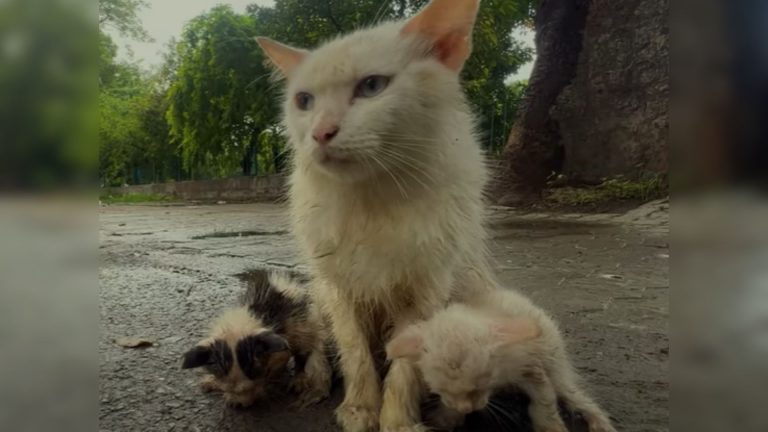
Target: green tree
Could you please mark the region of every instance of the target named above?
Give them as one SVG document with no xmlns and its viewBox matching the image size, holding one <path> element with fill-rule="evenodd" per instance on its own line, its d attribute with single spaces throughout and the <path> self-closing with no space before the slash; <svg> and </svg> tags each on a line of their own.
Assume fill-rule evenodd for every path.
<svg viewBox="0 0 768 432">
<path fill-rule="evenodd" d="M 311 48 L 337 35 L 384 20 L 408 17 L 425 4 L 428 0 L 331 0 L 324 2 L 309 0 L 278 0 L 273 7 L 250 6 L 245 14 L 237 14 L 229 7 L 219 6 L 189 22 L 179 41 L 173 43 L 160 74 L 160 88 L 168 87 L 166 119 L 171 137 L 180 150 L 185 170 L 198 178 L 230 176 L 238 173 L 249 174 L 279 171 L 284 163 L 284 136 L 279 129 L 276 85 L 268 79 L 271 72 L 253 40 L 254 36 L 265 35 L 293 45 Z M 531 58 L 531 52 L 515 41 L 511 29 L 530 24 L 531 0 L 487 0 L 482 2 L 474 37 L 474 52 L 467 64 L 462 77 L 469 98 L 480 118 L 484 145 L 493 152 L 500 148 L 516 112 L 519 94 L 505 84 L 505 79 Z M 112 70 L 105 70 L 102 79 L 114 79 L 113 94 L 121 87 Z M 110 52 L 108 45 L 102 51 Z"/>
<path fill-rule="evenodd" d="M 473 35 L 473 53 L 465 66 L 462 76 L 467 95 L 480 119 L 484 145 L 489 151 L 497 152 L 503 147 L 510 124 L 505 117 L 504 105 L 510 100 L 505 80 L 521 66 L 531 60 L 533 52 L 514 39 L 512 29 L 531 26 L 535 0 L 483 0 L 481 5 Z M 320 2 L 313 0 L 278 0 L 273 8 L 252 6 L 247 10 L 259 23 L 259 29 L 263 35 L 300 47 L 311 48 L 337 35 L 384 20 L 406 18 L 425 6 L 428 0 L 331 0 Z M 520 99 L 511 98 L 516 102 Z"/>
<path fill-rule="evenodd" d="M 151 41 L 152 39 L 143 27 L 137 13 L 148 5 L 145 0 L 99 0 L 99 26 L 102 30 L 106 27 L 112 27 L 122 35 L 140 41 Z"/>
<path fill-rule="evenodd" d="M 271 72 L 265 64 L 265 60 L 253 39 L 258 33 L 253 17 L 234 13 L 229 6 L 219 6 L 189 22 L 176 49 L 178 64 L 169 92 L 169 107 L 167 115 L 172 137 L 181 145 L 184 165 L 195 177 L 228 176 L 241 172 L 245 174 L 256 174 L 259 167 L 259 136 L 262 131 L 275 124 L 278 113 L 276 105 L 277 96 L 268 78 Z"/>
<path fill-rule="evenodd" d="M 18 0 L 0 2 L 0 39 L 3 47 L 0 51 L 0 189 L 58 187 L 69 183 L 91 181 L 95 158 L 96 131 L 95 112 L 91 109 L 96 97 L 96 69 L 92 59 L 96 53 L 93 41 L 97 35 L 95 27 L 89 23 L 87 14 L 72 2 L 61 0 Z"/>
<path fill-rule="evenodd" d="M 140 183 L 165 181 L 172 178 L 181 178 L 179 151 L 169 138 L 169 128 L 164 116 L 168 108 L 166 91 L 160 74 L 148 75 L 141 72 L 137 66 L 129 64 L 118 64 L 113 66 L 115 71 L 109 86 L 103 86 L 99 94 L 99 178 L 107 185 L 120 185 L 124 183 Z"/>
</svg>

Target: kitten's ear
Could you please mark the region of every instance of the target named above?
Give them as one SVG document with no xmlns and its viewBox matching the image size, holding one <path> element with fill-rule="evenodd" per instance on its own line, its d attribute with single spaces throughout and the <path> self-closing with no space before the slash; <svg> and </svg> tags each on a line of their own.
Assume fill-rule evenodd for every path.
<svg viewBox="0 0 768 432">
<path fill-rule="evenodd" d="M 295 68 L 305 58 L 308 53 L 307 51 L 291 47 L 280 43 L 266 37 L 256 37 L 256 41 L 275 66 L 280 70 L 285 77 L 289 76 Z"/>
<path fill-rule="evenodd" d="M 392 360 L 402 358 L 406 358 L 413 361 L 418 360 L 421 356 L 423 344 L 423 338 L 418 327 L 414 325 L 407 328 L 397 336 L 390 340 L 386 347 L 387 359 Z"/>
<path fill-rule="evenodd" d="M 261 346 L 264 352 L 269 354 L 278 352 L 289 351 L 290 347 L 286 339 L 280 336 L 273 332 L 263 332 L 255 337 L 261 342 Z"/>
<path fill-rule="evenodd" d="M 254 335 L 248 336 L 238 341 L 235 351 L 239 365 L 245 376 L 251 379 L 256 379 L 264 373 L 269 374 L 274 371 L 283 368 L 288 362 L 291 356 L 289 344 L 284 338 L 271 331 L 267 331 Z"/>
<path fill-rule="evenodd" d="M 183 358 L 182 369 L 197 368 L 206 365 L 210 363 L 213 355 L 213 351 L 211 345 L 206 345 L 204 346 L 196 346 L 184 354 Z"/>
<path fill-rule="evenodd" d="M 429 39 L 432 43 L 432 51 L 442 63 L 451 69 L 458 71 L 463 67 L 464 63 L 471 53 L 471 36 L 479 5 L 479 0 L 432 0 L 425 8 L 407 22 L 401 31 L 402 34 L 416 34 Z"/>
<path fill-rule="evenodd" d="M 523 318 L 517 318 L 513 319 L 505 319 L 494 322 L 491 326 L 491 330 L 495 338 L 502 344 L 513 344 L 522 342 L 536 338 L 540 335 L 541 329 L 534 320 Z"/>
</svg>

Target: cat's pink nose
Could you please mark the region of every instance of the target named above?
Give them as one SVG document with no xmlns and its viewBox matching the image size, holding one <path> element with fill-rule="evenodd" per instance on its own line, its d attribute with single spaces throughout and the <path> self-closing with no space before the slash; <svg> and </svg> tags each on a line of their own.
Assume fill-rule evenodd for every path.
<svg viewBox="0 0 768 432">
<path fill-rule="evenodd" d="M 321 126 L 316 128 L 312 134 L 313 138 L 319 145 L 324 146 L 328 144 L 339 132 L 339 127 L 336 125 L 332 125 L 330 126 Z"/>
</svg>

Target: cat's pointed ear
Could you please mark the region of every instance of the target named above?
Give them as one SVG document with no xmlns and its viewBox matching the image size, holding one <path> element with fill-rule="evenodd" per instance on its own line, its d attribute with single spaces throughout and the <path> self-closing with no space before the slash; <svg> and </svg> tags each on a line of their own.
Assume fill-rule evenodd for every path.
<svg viewBox="0 0 768 432">
<path fill-rule="evenodd" d="M 523 318 L 516 318 L 512 319 L 505 319 L 496 321 L 491 324 L 491 331 L 498 342 L 502 344 L 513 344 L 522 342 L 537 338 L 541 334 L 541 329 L 534 320 Z"/>
<path fill-rule="evenodd" d="M 472 49 L 471 36 L 479 5 L 479 0 L 432 0 L 425 8 L 407 22 L 401 31 L 402 34 L 416 34 L 426 38 L 432 42 L 432 51 L 444 65 L 456 71 L 461 70 Z"/>
<path fill-rule="evenodd" d="M 414 361 L 419 359 L 422 353 L 423 339 L 419 327 L 414 324 L 390 340 L 386 347 L 387 359 L 391 360 L 405 358 Z"/>
<path fill-rule="evenodd" d="M 280 43 L 266 37 L 256 37 L 256 41 L 261 48 L 271 61 L 282 73 L 286 77 L 290 76 L 293 70 L 301 63 L 308 53 L 307 51 L 291 47 Z"/>
</svg>

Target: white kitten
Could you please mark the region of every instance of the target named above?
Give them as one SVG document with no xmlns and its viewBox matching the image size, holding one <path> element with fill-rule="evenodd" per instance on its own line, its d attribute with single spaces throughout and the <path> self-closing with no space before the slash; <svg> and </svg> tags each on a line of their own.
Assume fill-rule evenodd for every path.
<svg viewBox="0 0 768 432">
<path fill-rule="evenodd" d="M 421 389 L 412 364 L 395 360 L 389 369 L 382 394 L 373 356 L 392 329 L 398 330 L 441 309 L 451 297 L 463 297 L 490 284 L 484 242 L 482 193 L 487 175 L 480 147 L 473 133 L 473 120 L 459 82 L 459 73 L 471 50 L 471 33 L 479 0 L 433 0 L 424 10 L 406 22 L 387 23 L 347 35 L 308 52 L 259 37 L 259 44 L 287 79 L 284 112 L 293 155 L 290 195 L 293 229 L 315 280 L 315 298 L 329 316 L 339 351 L 346 389 L 346 397 L 336 414 L 345 431 L 394 430 L 418 430 Z"/>
<path fill-rule="evenodd" d="M 519 293 L 512 291 L 500 290 L 480 296 L 467 304 L 453 304 L 427 321 L 411 326 L 392 340 L 387 347 L 388 358 L 407 358 L 418 366 L 429 389 L 440 396 L 444 405 L 461 414 L 484 409 L 493 393 L 515 385 L 531 397 L 529 413 L 536 432 L 567 432 L 558 412 L 556 399 L 561 398 L 569 409 L 580 411 L 588 423 L 592 432 L 614 432 L 609 419 L 599 407 L 577 384 L 578 379 L 568 359 L 563 340 L 555 323 L 547 314 Z"/>
</svg>

